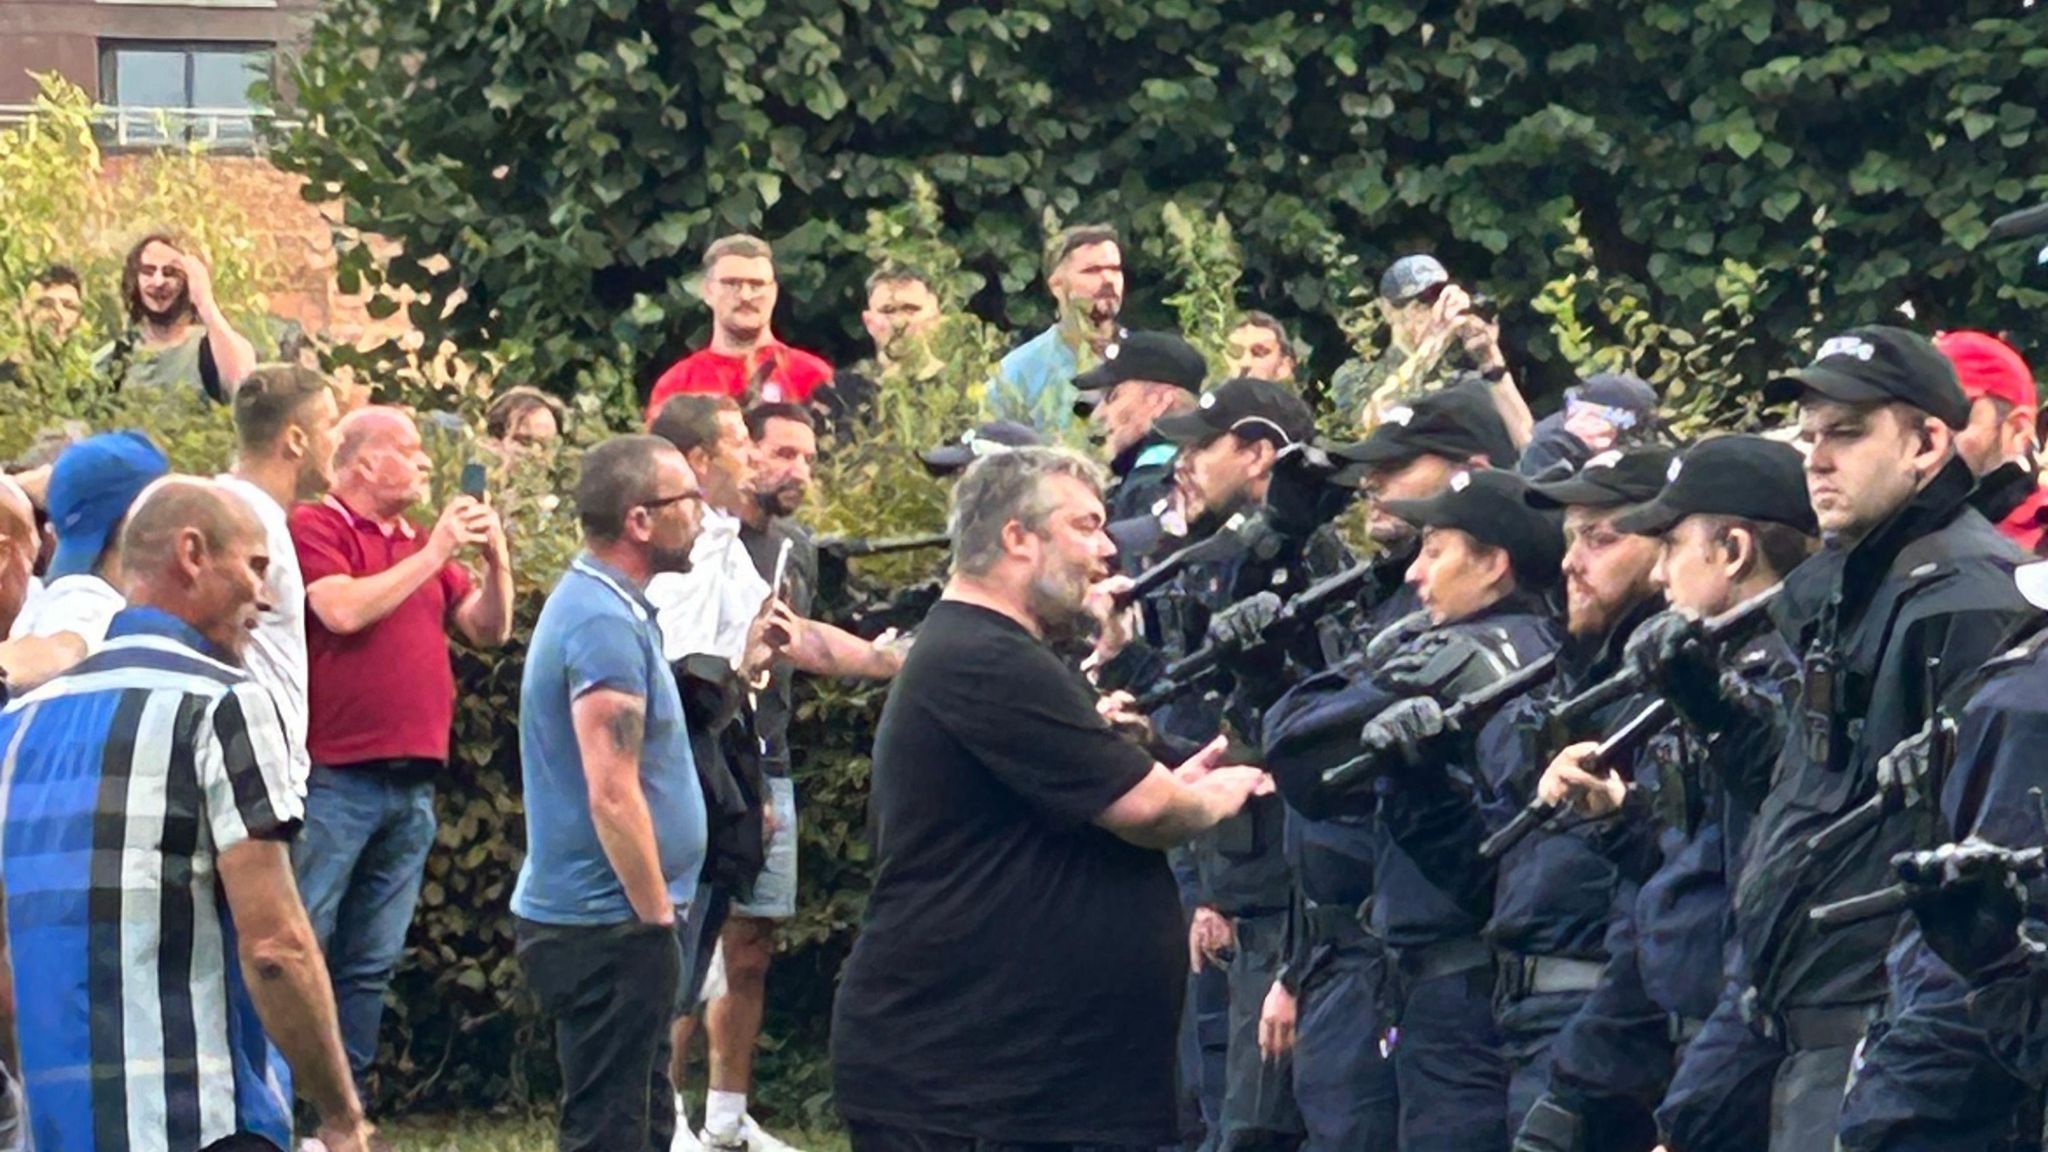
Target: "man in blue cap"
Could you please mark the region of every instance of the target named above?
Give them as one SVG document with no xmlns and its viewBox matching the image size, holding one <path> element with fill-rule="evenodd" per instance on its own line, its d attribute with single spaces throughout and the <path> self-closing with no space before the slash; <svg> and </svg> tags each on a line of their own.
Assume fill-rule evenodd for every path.
<svg viewBox="0 0 2048 1152">
<path fill-rule="evenodd" d="M 126 604 L 121 588 L 119 532 L 134 501 L 152 483 L 170 471 L 162 451 L 140 431 L 127 430 L 88 437 L 64 450 L 52 470 L 47 499 L 50 521 L 59 542 L 47 571 L 47 584 L 28 601 L 10 629 L 10 637 L 75 635 L 91 652 L 103 642 L 109 622 Z"/>
</svg>

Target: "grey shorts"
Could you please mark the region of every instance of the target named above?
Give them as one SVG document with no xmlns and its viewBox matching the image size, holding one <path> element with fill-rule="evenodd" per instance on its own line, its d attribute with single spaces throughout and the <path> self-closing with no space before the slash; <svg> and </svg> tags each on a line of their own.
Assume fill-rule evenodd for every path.
<svg viewBox="0 0 2048 1152">
<path fill-rule="evenodd" d="M 767 801 L 775 815 L 776 827 L 768 846 L 765 864 L 755 884 L 751 901 L 733 904 L 730 914 L 735 917 L 770 920 L 785 920 L 794 916 L 796 907 L 798 842 L 796 799 L 792 780 L 786 777 L 767 777 L 764 782 Z"/>
</svg>

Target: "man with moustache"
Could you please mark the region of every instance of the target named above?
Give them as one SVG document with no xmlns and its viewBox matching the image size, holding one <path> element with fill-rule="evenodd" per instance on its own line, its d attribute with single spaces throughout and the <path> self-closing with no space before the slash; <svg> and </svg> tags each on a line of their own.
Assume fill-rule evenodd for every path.
<svg viewBox="0 0 2048 1152">
<path fill-rule="evenodd" d="M 1825 341 L 1812 364 L 1771 382 L 1768 397 L 1799 402 L 1801 435 L 1811 446 L 1804 474 L 1826 547 L 1791 576 L 1773 613 L 1804 667 L 1793 734 L 1786 740 L 1733 903 L 1741 968 L 1685 1057 L 1657 1116 L 1667 1148 L 1680 1152 L 1725 1148 L 1721 1109 L 1742 1076 L 1772 1079 L 1771 1152 L 1828 1147 L 1835 1138 L 1852 1058 L 1887 996 L 1884 955 L 1898 925 L 1886 917 L 1830 932 L 1809 921 L 1809 908 L 1885 886 L 1893 853 L 1912 846 L 1922 816 L 1908 808 L 1864 805 L 1879 793 L 1879 760 L 1929 721 L 1928 702 L 1947 702 L 1951 692 L 2035 615 L 2011 581 L 2023 553 L 1967 504 L 1975 480 L 1953 444 L 1971 414 L 1953 368 L 1925 338 L 1890 326 L 1868 326 Z M 1871 814 L 1836 825 L 1858 808 Z"/>
<path fill-rule="evenodd" d="M 215 298 L 210 269 L 202 258 L 186 250 L 187 245 L 167 233 L 147 235 L 125 257 L 121 289 L 131 329 L 95 354 L 95 369 L 117 389 L 145 389 L 205 396 L 220 403 L 230 400 L 241 382 L 256 366 L 257 355 L 250 341 L 234 329 Z"/>
<path fill-rule="evenodd" d="M 720 237 L 704 253 L 702 294 L 712 313 L 711 343 L 673 364 L 658 378 L 647 403 L 646 416 L 651 423 L 671 397 L 682 394 L 723 395 L 743 404 L 755 401 L 809 403 L 817 391 L 831 385 L 832 367 L 816 355 L 783 343 L 772 332 L 772 318 L 780 294 L 772 249 L 766 241 L 744 233 Z"/>
<path fill-rule="evenodd" d="M 1482 1152 L 1506 1148 L 1505 1100 L 1509 1073 L 1493 1017 L 1494 956 L 1479 932 L 1486 917 L 1486 891 L 1450 891 L 1425 861 L 1471 853 L 1480 817 L 1468 791 L 1477 749 L 1499 739 L 1499 716 L 1478 732 L 1444 732 L 1441 708 L 1552 652 L 1558 639 L 1542 594 L 1556 583 L 1563 543 L 1554 516 L 1528 506 L 1524 481 L 1501 469 L 1456 471 L 1435 498 L 1387 502 L 1386 510 L 1422 528 L 1422 541 L 1406 574 L 1424 608 L 1419 617 L 1383 631 L 1363 656 L 1292 688 L 1267 714 L 1264 754 L 1284 798 L 1305 829 L 1350 825 L 1351 839 L 1325 834 L 1322 852 L 1300 865 L 1306 919 L 1328 954 L 1295 973 L 1307 1025 L 1297 1068 L 1323 1075 L 1307 1111 L 1314 1148 L 1396 1147 L 1404 1152 Z M 1327 994 L 1350 1011 L 1333 1017 L 1322 1000 Z M 1325 1053 L 1329 1070 L 1309 1064 Z"/>
<path fill-rule="evenodd" d="M 1673 464 L 1658 498 L 1615 517 L 1615 529 L 1660 541 L 1653 578 L 1672 608 L 1635 631 L 1622 658 L 1679 718 L 1634 759 L 1634 772 L 1592 773 L 1584 760 L 1597 745 L 1590 740 L 1561 749 L 1546 770 L 1536 793 L 1547 804 L 1570 804 L 1586 819 L 1605 819 L 1637 794 L 1656 818 L 1660 860 L 1639 888 L 1624 884 L 1606 943 L 1608 958 L 1595 989 L 1551 1043 L 1549 1083 L 1517 1135 L 1516 1152 L 1628 1152 L 1654 1143 L 1650 1116 L 1669 1082 L 1677 1057 L 1711 1012 L 1725 978 L 1728 900 L 1749 828 L 1769 786 L 1769 769 L 1783 741 L 1799 664 L 1782 637 L 1769 629 L 1731 646 L 1709 645 L 1699 633 L 1700 621 L 1728 611 L 1773 587 L 1811 553 L 1818 529 L 1805 495 L 1798 449 L 1756 436 L 1724 436 L 1701 442 Z M 1724 1125 L 1759 1147 L 1767 1141 L 1768 1085 L 1750 1081 L 1724 1104 Z M 1635 863 L 1632 844 L 1617 838 L 1616 865 Z M 1621 710 L 1626 719 L 1648 706 L 1638 701 Z"/>
<path fill-rule="evenodd" d="M 1266 779 L 1258 769 L 1222 766 L 1220 741 L 1173 770 L 1108 726 L 1089 687 L 1057 650 L 1091 628 L 1091 588 L 1110 572 L 1099 466 L 1059 449 L 1022 448 L 977 460 L 955 488 L 949 522 L 954 573 L 890 693 L 875 740 L 872 822 L 877 876 L 835 1003 L 832 1039 L 836 1096 L 857 1152 L 956 1152 L 1019 1144 L 1054 1152 L 1155 1149 L 1175 1139 L 1174 1038 L 1182 991 L 1181 911 L 1163 852 L 1231 816 Z"/>
<path fill-rule="evenodd" d="M 1284 325 L 1270 313 L 1253 310 L 1245 313 L 1228 335 L 1227 362 L 1230 375 L 1234 377 L 1250 377 L 1288 383 L 1294 381 L 1297 365 L 1295 348 Z"/>
<path fill-rule="evenodd" d="M 1046 245 L 1046 283 L 1058 311 L 1053 325 L 1004 356 L 989 390 L 988 405 L 994 418 L 1018 421 L 1048 433 L 1071 426 L 1072 382 L 1081 369 L 1083 352 L 1100 359 L 1121 334 L 1117 321 L 1124 295 L 1124 274 L 1118 233 L 1107 225 L 1084 225 L 1061 230 Z"/>
<path fill-rule="evenodd" d="M 16 700 L 0 716 L 0 740 L 8 748 L 1 794 L 7 928 L 20 1004 L 19 1040 L 33 1142 L 39 1147 L 141 1152 L 292 1147 L 293 1088 L 319 1113 L 318 1140 L 331 1152 L 365 1152 L 372 1136 L 350 1075 L 322 953 L 294 885 L 288 849 L 302 813 L 277 709 L 238 664 L 262 603 L 267 533 L 244 502 L 207 481 L 179 477 L 157 483 L 141 498 L 123 529 L 128 603 L 115 617 L 102 648 L 82 665 Z"/>
<path fill-rule="evenodd" d="M 668 1014 L 649 1006 L 674 1004 L 684 981 L 682 931 L 695 895 L 706 844 L 705 813 L 678 688 L 663 656 L 654 610 L 641 591 L 653 574 L 687 569 L 702 510 L 703 492 L 680 452 L 657 436 L 625 436 L 605 441 L 584 456 L 574 496 L 585 547 L 550 593 L 535 625 L 521 682 L 519 724 L 528 849 L 512 898 L 518 958 L 554 1030 L 563 1083 L 557 1145 L 565 1152 L 664 1148 L 677 1120 L 669 1100 Z"/>
<path fill-rule="evenodd" d="M 871 643 L 826 622 L 809 619 L 817 584 L 817 552 L 808 534 L 791 519 L 801 508 L 810 487 L 817 451 L 816 420 L 806 407 L 790 404 L 763 404 L 745 413 L 755 455 L 752 478 L 740 511 L 739 539 L 762 580 L 773 580 L 785 548 L 788 554 L 768 623 L 778 656 L 769 669 L 767 687 L 754 696 L 751 712 L 770 823 L 765 863 L 747 899 L 733 903 L 719 935 L 726 992 L 707 1004 L 706 1024 L 710 1061 L 710 1086 L 702 1141 L 707 1149 L 745 1148 L 752 1152 L 784 1152 L 790 1147 L 761 1128 L 747 1112 L 753 1054 L 759 1038 L 765 1004 L 765 980 L 774 953 L 777 924 L 796 915 L 798 814 L 788 730 L 793 713 L 793 674 L 798 671 L 821 676 L 881 679 L 893 677 L 902 664 L 902 648 L 891 643 Z"/>
</svg>

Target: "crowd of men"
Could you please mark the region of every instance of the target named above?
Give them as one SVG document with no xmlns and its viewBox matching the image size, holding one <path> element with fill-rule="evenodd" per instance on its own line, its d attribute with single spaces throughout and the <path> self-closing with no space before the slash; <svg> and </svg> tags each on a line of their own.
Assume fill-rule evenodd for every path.
<svg viewBox="0 0 2048 1152">
<path fill-rule="evenodd" d="M 1115 231 L 1083 226 L 1053 237 L 1044 270 L 1060 319 L 1010 353 L 986 388 L 986 422 L 922 456 L 954 483 L 947 589 L 910 636 L 860 634 L 818 618 L 819 550 L 801 524 L 822 433 L 857 434 L 885 376 L 961 388 L 930 348 L 940 297 L 916 269 L 879 268 L 866 284 L 874 360 L 842 370 L 777 338 L 774 252 L 757 237 L 719 239 L 703 259 L 711 341 L 658 375 L 639 433 L 585 450 L 572 500 L 585 546 L 551 589 L 526 648 L 517 719 L 529 848 L 511 902 L 519 967 L 552 1028 L 561 1071 L 560 1148 L 785 1152 L 749 1111 L 776 927 L 797 911 L 794 675 L 896 680 L 874 744 L 875 890 L 833 1013 L 837 1102 L 862 1152 L 1377 1149 L 1571 1152 L 2039 1147 L 2048 966 L 2022 927 L 2043 828 L 2035 732 L 2047 582 L 2035 380 L 2018 351 L 1990 333 L 1854 328 L 1769 383 L 1767 399 L 1797 416 L 1785 432 L 1673 442 L 1644 381 L 1592 375 L 1539 421 L 1509 368 L 1490 311 L 1429 255 L 1396 261 L 1379 285 L 1391 346 L 1338 372 L 1329 399 L 1369 435 L 1322 438 L 1284 326 L 1254 310 L 1231 332 L 1223 379 L 1178 334 L 1121 327 L 1125 269 Z M 155 235 L 130 253 L 122 288 L 135 328 L 98 357 L 111 387 L 177 390 L 232 406 L 238 449 L 217 477 L 180 475 L 139 431 L 86 434 L 0 480 L 0 877 L 5 883 L 0 1039 L 15 1145 L 142 1150 L 381 1146 L 363 1110 L 385 997 L 420 896 L 457 699 L 449 636 L 489 649 L 513 634 L 512 546 L 484 482 L 437 494 L 415 414 L 346 399 L 310 367 L 263 365 L 213 301 L 204 262 Z M 544 391 L 505 389 L 482 435 L 505 453 L 550 450 L 566 414 Z M 55 339 L 75 328 L 83 285 L 53 268 L 29 308 Z M 679 1091 L 698 1030 L 710 1057 L 701 1125 Z M 1338 517 L 1363 498 L 1368 539 L 1346 543 Z M 1905 878 L 1896 900 L 1831 909 Z M 1097 458 L 1047 446 L 1086 430 Z"/>
</svg>

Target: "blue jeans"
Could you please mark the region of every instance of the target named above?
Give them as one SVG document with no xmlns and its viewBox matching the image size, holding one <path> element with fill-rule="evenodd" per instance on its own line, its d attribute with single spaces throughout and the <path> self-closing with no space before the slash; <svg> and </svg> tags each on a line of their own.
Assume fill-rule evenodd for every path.
<svg viewBox="0 0 2048 1152">
<path fill-rule="evenodd" d="M 344 1050 L 359 1087 L 376 1054 L 383 996 L 400 957 L 422 885 L 424 865 L 437 835 L 433 786 L 430 780 L 395 778 L 372 768 L 337 769 L 315 765 L 309 777 L 304 827 L 292 850 L 294 868 L 310 921 L 324 953 L 333 984 Z"/>
</svg>

